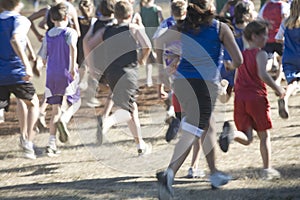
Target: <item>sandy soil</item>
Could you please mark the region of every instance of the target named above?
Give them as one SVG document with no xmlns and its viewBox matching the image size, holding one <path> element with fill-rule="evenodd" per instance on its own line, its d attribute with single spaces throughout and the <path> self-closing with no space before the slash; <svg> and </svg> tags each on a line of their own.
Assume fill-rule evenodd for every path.
<svg viewBox="0 0 300 200">
<path fill-rule="evenodd" d="M 48 133 L 37 134 L 35 141 L 38 156 L 37 160 L 28 160 L 23 158 L 21 148 L 17 146 L 19 136 L 14 104 L 6 115 L 7 122 L 0 125 L 1 134 L 0 167 L 0 199 L 116 199 L 157 199 L 157 185 L 155 177 L 155 172 L 166 167 L 170 159 L 175 144 L 178 139 L 170 143 L 165 142 L 164 138 L 166 127 L 163 121 L 165 116 L 164 103 L 157 99 L 155 87 L 149 88 L 141 87 L 138 101 L 143 134 L 147 142 L 151 142 L 153 149 L 153 153 L 142 157 L 138 157 L 134 143 L 125 124 L 113 128 L 105 139 L 105 143 L 101 146 L 95 145 L 95 131 L 96 124 L 95 113 L 101 111 L 103 106 L 94 110 L 83 105 L 69 125 L 72 135 L 69 145 L 58 143 L 62 153 L 59 157 L 49 158 L 43 152 L 48 139 Z M 300 148 L 299 95 L 291 98 L 290 107 L 290 119 L 284 121 L 277 116 L 277 100 L 272 92 L 270 96 L 271 101 L 274 125 L 272 130 L 273 164 L 282 174 L 282 179 L 270 182 L 261 180 L 259 174 L 262 165 L 259 150 L 259 141 L 256 135 L 253 144 L 247 147 L 234 143 L 230 147 L 229 153 L 223 154 L 217 145 L 216 150 L 217 164 L 220 169 L 233 175 L 234 180 L 220 190 L 212 191 L 207 177 L 200 179 L 189 179 L 185 178 L 191 159 L 190 155 L 177 174 L 174 184 L 176 199 L 296 199 L 300 199 L 300 169 L 299 152 Z M 216 120 L 219 131 L 224 120 L 232 120 L 232 100 L 226 106 L 219 104 L 216 109 Z M 203 154 L 200 161 L 200 165 L 208 175 L 209 173 Z M 102 87 L 104 90 L 97 95 L 103 104 L 108 91 Z"/>
<path fill-rule="evenodd" d="M 105 98 L 108 90 L 103 86 L 97 97 L 102 103 L 101 107 L 95 109 L 89 108 L 83 103 L 82 107 L 70 122 L 71 139 L 69 144 L 58 143 L 62 153 L 59 157 L 49 158 L 43 153 L 48 140 L 48 133 L 40 133 L 36 135 L 35 143 L 38 156 L 37 160 L 30 160 L 24 159 L 19 143 L 19 130 L 15 112 L 15 100 L 6 116 L 6 122 L 0 125 L 0 198 L 4 200 L 43 199 L 55 200 L 98 199 L 135 199 L 140 200 L 157 199 L 157 184 L 155 176 L 156 171 L 165 168 L 170 160 L 177 139 L 168 144 L 164 139 L 167 126 L 164 124 L 165 112 L 164 103 L 157 99 L 156 89 L 141 87 L 138 100 L 142 132 L 146 141 L 152 143 L 154 153 L 138 158 L 135 145 L 125 124 L 122 124 L 111 129 L 102 146 L 95 145 L 95 139 L 96 121 L 95 114 L 102 111 Z M 259 149 L 259 140 L 256 134 L 252 145 L 246 147 L 236 143 L 231 144 L 229 152 L 225 154 L 216 146 L 217 165 L 219 169 L 233 175 L 234 179 L 220 190 L 211 190 L 208 180 L 209 171 L 204 156 L 201 156 L 200 165 L 208 175 L 201 179 L 188 179 L 184 177 L 187 173 L 191 160 L 191 156 L 188 157 L 176 176 L 174 185 L 175 191 L 175 199 L 204 199 L 215 200 L 219 199 L 246 200 L 250 199 L 257 200 L 293 200 L 300 199 L 300 161 L 299 157 L 300 147 L 300 95 L 291 97 L 289 108 L 291 117 L 287 120 L 283 120 L 278 116 L 276 96 L 270 90 L 270 97 L 274 127 L 271 131 L 273 156 L 272 160 L 273 166 L 281 172 L 283 178 L 271 182 L 261 180 L 259 174 L 262 164 Z M 226 105 L 218 103 L 216 114 L 217 131 L 220 131 L 224 120 L 232 121 L 233 99 Z M 39 92 L 41 94 L 44 83 L 44 75 L 42 78 L 34 80 Z M 39 47 L 38 41 L 33 40 L 35 50 Z M 46 119 L 49 121 L 49 111 Z M 30 38 L 33 38 L 30 31 Z"/>
</svg>

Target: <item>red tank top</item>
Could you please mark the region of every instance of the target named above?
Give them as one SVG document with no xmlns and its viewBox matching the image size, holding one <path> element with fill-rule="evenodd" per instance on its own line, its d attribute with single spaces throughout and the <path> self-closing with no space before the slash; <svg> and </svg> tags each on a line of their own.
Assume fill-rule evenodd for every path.
<svg viewBox="0 0 300 200">
<path fill-rule="evenodd" d="M 270 43 L 276 42 L 275 37 L 279 29 L 282 19 L 282 14 L 281 6 L 282 8 L 281 2 L 268 2 L 263 11 L 263 18 L 271 23 L 271 27 L 269 29 L 269 38 L 267 42 Z"/>
<path fill-rule="evenodd" d="M 235 89 L 235 97 L 238 99 L 247 99 L 254 98 L 257 96 L 267 96 L 267 92 L 266 85 L 260 78 L 258 74 L 258 72 L 256 60 L 256 56 L 260 49 L 256 48 L 254 49 L 247 49 L 242 52 L 243 57 L 244 61 L 242 65 L 237 69 L 238 71 L 234 87 Z"/>
</svg>

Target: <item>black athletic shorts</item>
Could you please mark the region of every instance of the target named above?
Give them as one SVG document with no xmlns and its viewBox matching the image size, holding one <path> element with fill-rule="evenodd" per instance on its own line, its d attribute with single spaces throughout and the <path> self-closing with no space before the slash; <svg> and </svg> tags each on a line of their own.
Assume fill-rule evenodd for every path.
<svg viewBox="0 0 300 200">
<path fill-rule="evenodd" d="M 34 95 L 36 92 L 36 91 L 32 83 L 24 83 L 20 84 L 8 85 L 0 86 L 0 108 L 5 108 L 6 111 L 8 111 L 10 102 L 10 95 L 13 94 L 17 97 L 17 98 L 31 101 L 32 100 Z"/>
<path fill-rule="evenodd" d="M 174 91 L 177 98 L 180 104 L 180 105 L 184 112 L 186 117 L 186 122 L 203 130 L 208 130 L 210 118 L 215 105 L 218 93 L 218 86 L 208 81 L 200 79 L 174 79 Z"/>
</svg>

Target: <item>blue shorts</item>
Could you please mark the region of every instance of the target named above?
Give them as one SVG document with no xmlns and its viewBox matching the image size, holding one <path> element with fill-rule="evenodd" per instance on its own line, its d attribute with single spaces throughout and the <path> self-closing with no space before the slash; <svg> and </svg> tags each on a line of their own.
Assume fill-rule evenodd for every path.
<svg viewBox="0 0 300 200">
<path fill-rule="evenodd" d="M 286 79 L 287 83 L 289 84 L 293 81 L 299 81 L 300 79 L 300 65 L 297 66 L 289 64 L 283 64 L 283 69 Z"/>
</svg>

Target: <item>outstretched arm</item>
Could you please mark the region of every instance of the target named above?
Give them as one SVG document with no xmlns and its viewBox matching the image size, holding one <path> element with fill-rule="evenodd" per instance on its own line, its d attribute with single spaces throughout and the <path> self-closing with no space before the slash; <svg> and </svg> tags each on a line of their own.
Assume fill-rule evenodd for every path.
<svg viewBox="0 0 300 200">
<path fill-rule="evenodd" d="M 40 42 L 42 42 L 43 36 L 44 35 L 40 34 L 36 27 L 34 22 L 35 20 L 40 18 L 45 18 L 48 8 L 43 8 L 29 16 L 28 18 L 31 22 L 31 27 L 30 27 L 34 34 Z M 43 19 L 43 21 L 47 21 L 44 19 Z"/>
</svg>

